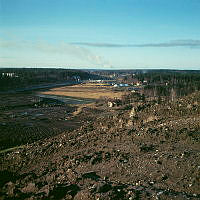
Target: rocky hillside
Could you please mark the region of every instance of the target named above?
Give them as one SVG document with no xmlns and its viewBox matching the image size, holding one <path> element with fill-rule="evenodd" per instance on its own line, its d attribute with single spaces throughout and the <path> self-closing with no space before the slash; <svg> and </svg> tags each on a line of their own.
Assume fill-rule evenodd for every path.
<svg viewBox="0 0 200 200">
<path fill-rule="evenodd" d="M 81 121 L 87 119 L 85 125 L 74 131 L 64 133 L 52 138 L 39 141 L 21 148 L 6 152 L 0 154 L 0 199 L 44 199 L 107 200 L 162 199 L 200 199 L 200 187 L 199 187 L 200 175 L 200 93 L 196 93 L 173 102 L 163 102 L 159 104 L 155 102 L 135 103 L 131 105 L 124 105 L 120 107 L 108 108 L 104 105 L 98 105 L 91 107 L 84 107 L 78 117 Z"/>
</svg>

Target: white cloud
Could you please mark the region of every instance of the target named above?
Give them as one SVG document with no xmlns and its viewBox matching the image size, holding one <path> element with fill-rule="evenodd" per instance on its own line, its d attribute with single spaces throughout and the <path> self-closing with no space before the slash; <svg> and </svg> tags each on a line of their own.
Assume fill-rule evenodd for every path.
<svg viewBox="0 0 200 200">
<path fill-rule="evenodd" d="M 97 43 L 81 42 L 76 42 L 71 44 L 73 44 L 85 46 L 96 47 L 114 48 L 131 47 L 200 47 L 200 40 L 197 40 L 190 39 L 186 40 L 174 40 L 169 42 L 157 43 L 153 43 L 135 44 L 125 44 L 107 43 Z"/>
<path fill-rule="evenodd" d="M 96 55 L 89 50 L 87 48 L 78 46 L 79 45 L 64 43 L 64 42 L 57 44 L 52 44 L 42 41 L 44 42 L 40 42 L 20 41 L 16 41 L 2 40 L 1 38 L 0 43 L 0 47 L 4 49 L 14 49 L 19 51 L 23 49 L 28 51 L 31 50 L 42 52 L 48 54 L 49 56 L 53 56 L 53 54 L 60 55 L 69 55 L 75 57 L 81 61 L 82 60 L 87 61 L 87 62 L 96 66 L 102 66 L 108 64 L 108 63 L 103 57 Z"/>
</svg>

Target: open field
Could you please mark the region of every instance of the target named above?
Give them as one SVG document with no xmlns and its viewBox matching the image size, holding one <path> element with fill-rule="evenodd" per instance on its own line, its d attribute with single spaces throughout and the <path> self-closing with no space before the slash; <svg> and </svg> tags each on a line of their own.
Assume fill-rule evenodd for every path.
<svg viewBox="0 0 200 200">
<path fill-rule="evenodd" d="M 76 85 L 72 86 L 68 86 L 56 88 L 51 89 L 47 91 L 41 92 L 41 94 L 57 95 L 73 97 L 80 98 L 85 98 L 98 99 L 102 97 L 111 98 L 121 98 L 125 93 L 125 91 L 118 91 L 114 90 L 112 86 L 110 86 L 103 84 L 88 83 L 86 84 Z"/>
</svg>

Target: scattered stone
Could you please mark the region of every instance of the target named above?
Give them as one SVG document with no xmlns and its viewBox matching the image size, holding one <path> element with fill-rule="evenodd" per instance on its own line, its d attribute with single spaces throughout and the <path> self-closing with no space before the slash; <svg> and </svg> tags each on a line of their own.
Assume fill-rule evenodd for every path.
<svg viewBox="0 0 200 200">
<path fill-rule="evenodd" d="M 142 122 L 146 123 L 151 122 L 158 120 L 157 116 L 152 115 L 150 116 Z"/>
<path fill-rule="evenodd" d="M 75 182 L 76 178 L 77 180 L 77 175 L 75 173 L 72 169 L 68 169 L 67 172 L 67 178 L 68 178 L 70 182 Z"/>
<path fill-rule="evenodd" d="M 113 107 L 114 106 L 113 102 L 108 102 L 108 107 Z"/>
<path fill-rule="evenodd" d="M 45 193 L 45 196 L 48 196 L 49 194 L 49 189 L 50 191 L 49 185 L 46 185 L 42 187 L 38 192 L 39 193 Z"/>
<path fill-rule="evenodd" d="M 5 185 L 7 185 L 7 192 L 8 196 L 12 197 L 14 194 L 15 184 L 11 182 L 9 182 Z"/>
<path fill-rule="evenodd" d="M 90 193 L 86 190 L 82 190 L 76 194 L 74 198 L 74 200 L 93 200 L 94 199 Z"/>
<path fill-rule="evenodd" d="M 35 187 L 35 183 L 29 183 L 29 184 L 20 190 L 24 193 L 33 193 L 37 191 L 38 190 L 36 186 Z"/>
<path fill-rule="evenodd" d="M 130 118 L 132 118 L 136 116 L 136 111 L 134 107 L 131 109 L 131 111 L 129 115 Z"/>
</svg>

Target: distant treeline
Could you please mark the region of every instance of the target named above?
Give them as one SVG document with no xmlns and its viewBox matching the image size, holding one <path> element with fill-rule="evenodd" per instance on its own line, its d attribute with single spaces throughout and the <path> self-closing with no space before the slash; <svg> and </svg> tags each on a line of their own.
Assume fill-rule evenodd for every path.
<svg viewBox="0 0 200 200">
<path fill-rule="evenodd" d="M 60 69 L 37 68 L 1 68 L 0 71 L 0 90 L 2 91 L 11 89 L 24 87 L 49 83 L 72 82 L 81 80 L 96 79 L 100 77 L 97 75 L 92 74 L 88 72 L 80 70 Z"/>
<path fill-rule="evenodd" d="M 142 82 L 146 81 L 148 83 L 144 88 L 147 94 L 149 92 L 151 96 L 168 96 L 173 98 L 178 97 L 185 96 L 196 91 L 200 91 L 200 71 L 164 71 L 160 70 L 162 71 L 151 71 L 147 73 L 140 73 L 136 74 L 135 78 Z"/>
<path fill-rule="evenodd" d="M 144 91 L 145 96 L 154 97 L 166 97 L 170 99 L 174 99 L 173 98 L 185 96 L 192 93 L 196 91 L 200 91 L 200 70 L 169 70 L 165 69 L 157 70 L 142 69 L 140 70 L 103 70 L 95 71 L 96 74 L 113 77 L 119 81 L 120 82 L 122 82 L 130 84 L 135 84 L 139 82 L 140 84 L 144 85 Z"/>
<path fill-rule="evenodd" d="M 138 75 L 142 75 L 154 73 L 160 74 L 160 73 L 164 74 L 165 73 L 180 73 L 184 74 L 184 73 L 188 74 L 189 73 L 196 74 L 200 74 L 200 70 L 176 70 L 160 69 L 131 69 L 127 70 L 129 69 L 125 69 L 123 70 L 91 70 L 93 73 L 100 74 L 104 76 L 112 75 L 115 74 L 117 78 L 118 77 L 121 75 L 134 74 Z"/>
</svg>

